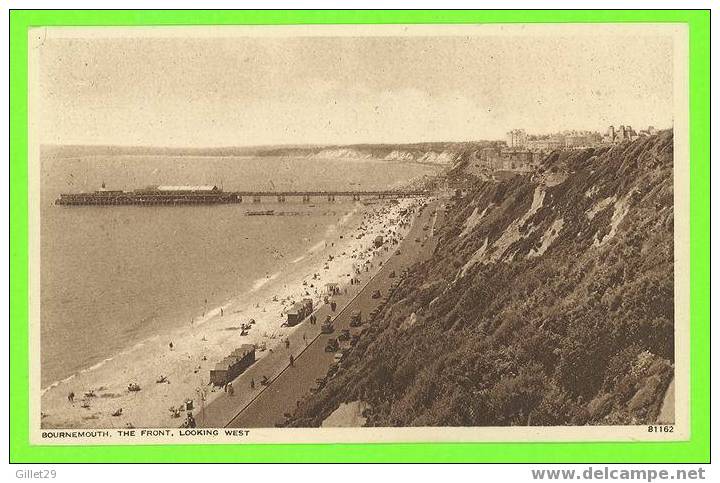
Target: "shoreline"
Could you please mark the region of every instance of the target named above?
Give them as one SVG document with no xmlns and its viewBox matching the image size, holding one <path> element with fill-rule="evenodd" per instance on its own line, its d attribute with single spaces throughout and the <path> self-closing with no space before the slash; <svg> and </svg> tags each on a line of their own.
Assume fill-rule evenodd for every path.
<svg viewBox="0 0 720 483">
<path fill-rule="evenodd" d="M 281 327 L 285 309 L 304 296 L 311 296 L 317 304 L 322 298 L 321 288 L 328 282 L 347 283 L 360 254 L 372 249 L 372 239 L 382 230 L 387 229 L 388 219 L 397 217 L 400 209 L 415 202 L 405 200 L 394 206 L 385 203 L 369 206 L 357 205 L 336 223 L 328 226 L 322 240 L 311 247 L 300 257 L 285 264 L 281 270 L 254 281 L 250 290 L 236 295 L 209 311 L 199 320 L 195 319 L 189 327 L 183 327 L 150 337 L 119 353 L 43 389 L 41 393 L 41 428 L 156 427 L 178 427 L 178 419 L 169 417 L 169 409 L 180 405 L 187 399 L 205 399 L 206 405 L 218 392 L 208 385 L 210 369 L 234 348 L 244 343 L 267 347 L 266 351 L 258 350 L 256 358 L 261 359 L 294 329 Z M 255 322 L 247 336 L 238 336 L 240 326 L 253 318 Z M 131 383 L 139 384 L 140 391 L 130 393 L 126 386 Z M 169 350 L 164 338 L 173 338 L 174 349 Z M 69 391 L 75 392 L 74 403 L 66 399 Z M 155 383 L 161 375 L 166 377 L 170 383 Z M 365 233 L 361 240 L 351 235 L 359 231 Z M 110 416 L 122 407 L 122 416 Z M 390 214 L 379 214 L 387 210 Z"/>
<path fill-rule="evenodd" d="M 431 237 L 429 242 L 423 226 L 430 224 L 432 210 L 419 210 L 408 225 L 405 235 L 396 245 L 374 252 L 369 272 L 365 272 L 357 284 L 337 299 L 339 311 L 332 311 L 334 331 L 329 334 L 318 333 L 317 328 L 311 325 L 302 330 L 316 336 L 304 345 L 305 339 L 299 340 L 296 333 L 295 342 L 281 354 L 286 358 L 292 353 L 295 357 L 295 365 L 289 365 L 287 359 L 280 359 L 273 369 L 275 374 L 268 386 L 248 390 L 249 377 L 265 374 L 266 367 L 252 367 L 232 383 L 242 390 L 234 397 L 222 397 L 200 414 L 197 420 L 200 427 L 262 428 L 284 426 L 298 401 L 302 400 L 322 380 L 333 379 L 334 375 L 328 372 L 334 364 L 344 365 L 334 359 L 338 352 L 329 354 L 326 345 L 338 334 L 346 330 L 361 338 L 365 330 L 374 330 L 364 323 L 372 323 L 373 314 L 383 303 L 383 294 L 389 294 L 393 289 L 398 274 L 402 274 L 409 266 L 431 255 L 436 240 Z M 360 324 L 363 328 L 352 328 L 351 317 L 357 311 L 367 315 L 367 320 Z M 328 312 L 327 305 L 318 308 L 319 320 Z M 425 238 L 425 243 L 417 244 L 419 237 Z M 228 409 L 235 409 L 228 418 Z M 300 351 L 292 350 L 299 345 Z"/>
<path fill-rule="evenodd" d="M 180 311 L 175 310 L 170 313 L 154 314 L 153 319 L 165 321 L 155 331 L 142 333 L 128 339 L 122 344 L 105 353 L 98 353 L 83 365 L 70 367 L 46 382 L 41 375 L 41 394 L 82 374 L 129 352 L 136 349 L 156 337 L 161 336 L 171 337 L 173 333 L 185 327 L 186 321 L 193 320 L 196 325 L 204 323 L 214 315 L 219 314 L 221 306 L 226 312 L 229 305 L 242 298 L 251 295 L 264 285 L 291 269 L 295 269 L 299 261 L 309 258 L 335 230 L 345 230 L 347 224 L 354 222 L 353 217 L 360 216 L 358 207 L 353 203 L 347 203 L 338 208 L 318 212 L 325 216 L 332 215 L 333 219 L 326 222 L 324 231 L 311 238 L 304 238 L 297 244 L 306 246 L 302 251 L 297 251 L 298 256 L 292 261 L 276 257 L 275 264 L 268 268 L 270 272 L 269 280 L 267 271 L 259 270 L 252 274 L 242 286 L 204 305 L 201 303 L 202 295 L 197 295 L 198 303 L 184 307 Z M 55 367 L 53 372 L 58 372 Z"/>
<path fill-rule="evenodd" d="M 326 238 L 331 235 L 334 227 L 344 227 L 358 211 L 357 207 L 353 206 L 348 213 L 342 216 L 338 222 L 330 224 L 322 237 L 323 239 L 306 250 L 304 254 L 292 261 L 283 265 L 279 270 L 268 276 L 256 278 L 250 282 L 246 290 L 233 294 L 215 306 L 206 310 L 204 314 L 199 316 L 197 307 L 189 309 L 187 313 L 177 318 L 192 320 L 192 326 L 200 326 L 212 320 L 221 313 L 221 307 L 225 312 L 239 301 L 240 297 L 246 297 L 256 293 L 266 285 L 281 276 L 284 270 L 291 268 L 296 269 L 293 265 L 302 260 L 306 260 L 322 248 Z M 162 337 L 172 337 L 175 333 L 184 331 L 185 326 L 166 327 L 159 333 L 150 335 L 123 348 L 109 356 L 90 365 L 77 370 L 71 374 L 54 381 L 41 389 L 41 395 L 61 384 L 65 384 L 78 376 L 99 368 L 104 364 L 140 348 L 155 339 Z"/>
</svg>

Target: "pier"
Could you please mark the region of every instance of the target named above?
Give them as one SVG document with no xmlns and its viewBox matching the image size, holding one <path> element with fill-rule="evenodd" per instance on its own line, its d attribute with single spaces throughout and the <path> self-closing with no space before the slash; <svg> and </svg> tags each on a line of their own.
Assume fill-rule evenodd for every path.
<svg viewBox="0 0 720 483">
<path fill-rule="evenodd" d="M 214 186 L 197 189 L 152 189 L 146 189 L 131 191 L 119 191 L 99 190 L 95 192 L 62 194 L 56 199 L 55 204 L 68 206 L 109 205 L 137 205 L 146 206 L 167 205 L 171 206 L 182 205 L 237 204 L 245 202 L 255 203 L 272 202 L 284 203 L 294 199 L 306 203 L 321 201 L 333 202 L 343 199 L 349 199 L 353 201 L 360 201 L 366 199 L 396 199 L 427 196 L 429 192 L 417 190 L 342 191 L 238 191 L 226 192 Z"/>
</svg>

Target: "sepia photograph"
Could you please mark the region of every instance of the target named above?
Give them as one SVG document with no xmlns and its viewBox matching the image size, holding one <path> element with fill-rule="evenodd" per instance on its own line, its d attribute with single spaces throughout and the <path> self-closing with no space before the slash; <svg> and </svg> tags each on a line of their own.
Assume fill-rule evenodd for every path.
<svg viewBox="0 0 720 483">
<path fill-rule="evenodd" d="M 663 441 L 689 438 L 689 235 L 688 32 L 683 24 L 351 25 L 31 28 L 29 35 L 30 438 L 41 444 L 573 441 Z"/>
</svg>

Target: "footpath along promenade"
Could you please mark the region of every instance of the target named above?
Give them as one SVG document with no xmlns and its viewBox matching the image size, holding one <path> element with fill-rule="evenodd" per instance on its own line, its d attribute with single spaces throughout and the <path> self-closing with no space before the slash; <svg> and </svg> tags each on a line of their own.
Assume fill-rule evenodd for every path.
<svg viewBox="0 0 720 483">
<path fill-rule="evenodd" d="M 311 389 L 316 379 L 325 375 L 334 357 L 334 352 L 324 352 L 328 339 L 337 337 L 343 329 L 349 329 L 350 314 L 356 310 L 361 310 L 365 322 L 370 311 L 380 303 L 381 299 L 371 299 L 372 291 L 379 290 L 384 298 L 393 280 L 389 278 L 390 271 L 395 271 L 398 277 L 403 269 L 416 261 L 421 252 L 429 252 L 435 244 L 416 242 L 415 239 L 423 239 L 432 230 L 424 231 L 423 226 L 434 225 L 437 202 L 432 202 L 417 216 L 409 232 L 398 246 L 389 248 L 387 252 L 382 249 L 371 261 L 373 267 L 357 276 L 360 280 L 359 284 L 346 286 L 347 291 L 333 297 L 337 305 L 335 313 L 328 304 L 321 304 L 314 313 L 317 321 L 313 326 L 307 318 L 287 335 L 288 346 L 281 342 L 233 381 L 234 395 L 222 394 L 206 406 L 201 408 L 196 417 L 197 427 L 272 427 L 283 421 L 286 413 L 291 413 L 299 399 Z M 321 335 L 320 328 L 322 323 L 329 314 L 334 319 L 334 333 Z M 260 384 L 264 375 L 270 382 L 266 385 Z M 292 367 L 289 363 L 291 354 L 295 360 Z"/>
</svg>

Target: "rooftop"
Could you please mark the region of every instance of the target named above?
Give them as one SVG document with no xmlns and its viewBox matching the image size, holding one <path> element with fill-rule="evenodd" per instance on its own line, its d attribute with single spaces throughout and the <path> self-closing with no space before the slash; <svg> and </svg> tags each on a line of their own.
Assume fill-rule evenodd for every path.
<svg viewBox="0 0 720 483">
<path fill-rule="evenodd" d="M 215 185 L 196 185 L 192 186 L 172 185 L 162 185 L 155 188 L 159 191 L 217 191 L 218 187 Z"/>
</svg>

